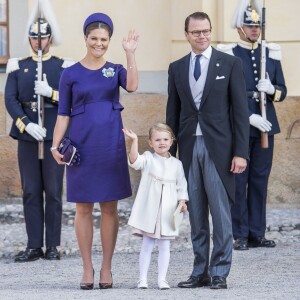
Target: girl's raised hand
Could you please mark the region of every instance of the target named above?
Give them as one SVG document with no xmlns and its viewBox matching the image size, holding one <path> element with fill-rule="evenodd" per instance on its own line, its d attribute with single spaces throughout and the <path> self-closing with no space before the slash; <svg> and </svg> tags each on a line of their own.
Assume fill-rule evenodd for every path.
<svg viewBox="0 0 300 300">
<path fill-rule="evenodd" d="M 129 52 L 134 53 L 137 47 L 138 43 L 139 37 L 138 33 L 134 30 L 130 30 L 128 34 L 128 38 L 124 37 L 122 43 L 123 49 L 126 51 L 124 52 Z"/>
<path fill-rule="evenodd" d="M 127 137 L 128 137 L 133 140 L 137 140 L 138 138 L 136 134 L 137 133 L 135 133 L 130 129 L 124 128 L 122 129 L 124 133 Z"/>
</svg>

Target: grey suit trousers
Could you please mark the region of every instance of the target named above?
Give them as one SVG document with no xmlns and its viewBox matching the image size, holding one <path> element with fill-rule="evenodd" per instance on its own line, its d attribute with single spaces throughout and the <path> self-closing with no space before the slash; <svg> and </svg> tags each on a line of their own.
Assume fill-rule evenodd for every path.
<svg viewBox="0 0 300 300">
<path fill-rule="evenodd" d="M 230 202 L 227 193 L 214 164 L 207 150 L 202 136 L 197 136 L 194 146 L 192 160 L 189 172 L 188 181 L 189 202 L 188 206 L 191 229 L 191 238 L 193 246 L 194 258 L 194 263 L 192 276 L 218 276 L 227 277 L 230 270 L 232 258 L 232 229 L 230 209 Z M 210 244 L 209 212 L 211 213 L 213 226 L 213 247 L 211 257 L 209 260 Z"/>
</svg>

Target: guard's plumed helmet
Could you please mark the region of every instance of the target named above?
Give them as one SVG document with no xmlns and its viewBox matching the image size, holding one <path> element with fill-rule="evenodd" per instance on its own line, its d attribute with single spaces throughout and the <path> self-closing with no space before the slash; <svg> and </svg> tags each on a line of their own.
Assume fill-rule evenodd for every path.
<svg viewBox="0 0 300 300">
<path fill-rule="evenodd" d="M 257 13 L 255 9 L 254 9 L 249 5 L 245 11 L 244 16 L 243 25 L 250 26 L 260 26 L 260 17 L 258 13 Z"/>
<path fill-rule="evenodd" d="M 261 25 L 260 18 L 261 12 L 261 8 L 258 0 L 252 0 L 254 1 L 246 0 L 238 0 L 238 3 L 233 16 L 232 21 L 232 27 L 235 28 L 239 28 L 243 26 L 259 26 Z"/>
<path fill-rule="evenodd" d="M 40 31 L 41 37 L 51 37 L 52 35 L 52 33 L 50 25 L 44 18 L 40 18 Z M 32 24 L 31 25 L 29 29 L 28 37 L 38 37 L 38 31 L 39 33 L 38 26 L 38 20 Z"/>
<path fill-rule="evenodd" d="M 38 37 L 38 20 L 40 17 L 40 31 L 42 37 L 51 37 L 52 45 L 56 46 L 61 43 L 61 33 L 52 8 L 49 0 L 36 0 L 35 4 L 32 11 L 27 23 L 26 30 L 26 35 L 24 41 L 28 42 L 28 37 Z"/>
</svg>

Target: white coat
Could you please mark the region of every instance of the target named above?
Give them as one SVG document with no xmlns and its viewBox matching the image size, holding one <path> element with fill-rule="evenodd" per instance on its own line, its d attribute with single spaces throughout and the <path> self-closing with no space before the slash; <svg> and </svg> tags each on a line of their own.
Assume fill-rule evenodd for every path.
<svg viewBox="0 0 300 300">
<path fill-rule="evenodd" d="M 178 200 L 188 200 L 187 186 L 187 182 L 185 178 L 183 167 L 181 161 L 174 157 L 165 158 L 157 154 L 147 151 L 143 154 L 139 156 L 133 164 L 129 163 L 132 168 L 142 171 L 141 179 L 137 194 L 128 223 L 130 225 L 138 229 L 148 233 L 154 233 L 157 220 L 157 216 L 159 211 L 160 203 L 161 202 L 162 209 L 161 216 L 161 235 L 166 236 L 178 236 L 178 228 L 176 231 L 173 224 L 173 215 L 178 204 Z"/>
</svg>

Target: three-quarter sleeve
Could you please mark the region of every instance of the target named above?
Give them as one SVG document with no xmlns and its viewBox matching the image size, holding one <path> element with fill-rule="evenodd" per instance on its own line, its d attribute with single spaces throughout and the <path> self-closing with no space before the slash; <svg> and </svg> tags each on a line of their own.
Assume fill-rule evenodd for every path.
<svg viewBox="0 0 300 300">
<path fill-rule="evenodd" d="M 118 65 L 118 70 L 119 68 L 118 74 L 118 78 L 119 86 L 120 86 L 124 89 L 126 90 L 127 80 L 127 70 L 122 66 L 124 65 Z"/>
</svg>

